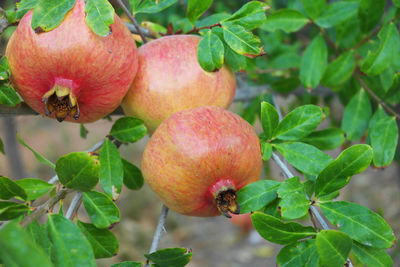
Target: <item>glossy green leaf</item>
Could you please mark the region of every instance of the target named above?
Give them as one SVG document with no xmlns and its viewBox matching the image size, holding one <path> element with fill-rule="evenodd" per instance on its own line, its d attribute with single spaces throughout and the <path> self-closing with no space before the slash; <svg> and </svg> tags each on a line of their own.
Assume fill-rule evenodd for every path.
<svg viewBox="0 0 400 267">
<path fill-rule="evenodd" d="M 87 128 L 83 125 L 85 124 L 80 124 L 80 134 L 81 138 L 86 139 L 88 132 Z"/>
<path fill-rule="evenodd" d="M 8 85 L 0 84 L 0 103 L 1 105 L 10 106 L 12 107 L 15 106 L 20 103 L 20 99 L 16 92 L 15 92 L 14 88 Z"/>
<path fill-rule="evenodd" d="M 12 24 L 18 22 L 27 12 L 35 7 L 38 1 L 39 0 L 20 0 L 22 1 L 16 3 L 16 9 L 12 8 L 13 9 L 6 10 L 6 16 L 9 23 Z"/>
<path fill-rule="evenodd" d="M 238 71 L 243 70 L 245 69 L 247 65 L 247 61 L 245 56 L 238 54 L 231 49 L 224 41 L 224 57 L 225 61 L 234 71 Z"/>
<path fill-rule="evenodd" d="M 140 2 L 140 5 L 131 5 L 133 8 L 133 12 L 134 14 L 143 13 L 157 13 L 169 7 L 177 2 L 179 0 L 146 0 L 140 1 L 136 0 L 130 0 L 131 4 L 133 2 Z"/>
<path fill-rule="evenodd" d="M 119 248 L 119 244 L 117 239 L 112 232 L 107 229 L 100 229 L 96 228 L 93 224 L 86 223 L 80 221 L 79 220 L 77 224 L 91 245 L 96 259 L 101 258 L 107 258 L 115 256 L 118 252 Z"/>
<path fill-rule="evenodd" d="M 114 200 L 118 199 L 122 188 L 123 180 L 123 167 L 120 155 L 118 150 L 116 146 L 107 138 L 106 139 L 101 149 L 99 157 L 100 165 L 100 182 L 105 193 Z"/>
<path fill-rule="evenodd" d="M 362 263 L 366 266 L 383 267 L 388 267 L 393 266 L 393 261 L 392 259 L 384 249 L 374 248 L 367 246 L 361 244 L 357 242 L 353 242 L 353 245 L 352 250 L 357 258 Z"/>
<path fill-rule="evenodd" d="M 32 148 L 25 143 L 21 138 L 18 133 L 16 134 L 18 142 L 22 145 L 27 148 L 33 153 L 35 157 L 39 162 L 44 164 L 54 169 L 56 167 L 53 163 L 37 152 Z"/>
<path fill-rule="evenodd" d="M 9 77 L 9 71 L 10 73 L 8 61 L 6 56 L 2 56 L 0 60 L 0 80 L 7 80 Z"/>
<path fill-rule="evenodd" d="M 317 197 L 326 195 L 342 188 L 349 182 L 352 176 L 360 173 L 364 171 L 370 164 L 372 160 L 373 155 L 373 151 L 371 147 L 363 144 L 355 145 L 348 148 L 341 153 L 336 159 L 326 166 L 318 176 L 315 182 L 315 193 Z"/>
<path fill-rule="evenodd" d="M 349 235 L 352 239 L 357 241 L 364 245 L 371 246 L 377 248 L 389 248 L 393 245 L 395 238 L 393 231 L 384 219 L 380 215 L 361 205 L 354 203 L 343 201 L 319 203 L 320 208 L 327 219 L 333 224 L 337 226 L 339 230 Z"/>
<path fill-rule="evenodd" d="M 120 219 L 120 213 L 118 208 L 112 200 L 107 196 L 96 191 L 91 191 L 83 193 L 83 203 L 86 210 L 92 222 L 96 227 L 101 229 L 110 227 L 114 223 L 118 222 Z"/>
<path fill-rule="evenodd" d="M 92 156 L 90 153 L 84 152 L 75 152 L 68 154 L 61 157 L 57 160 L 55 170 L 58 176 L 60 182 L 67 187 L 70 188 L 82 191 L 87 191 L 93 188 L 98 183 L 99 177 L 99 171 L 100 167 L 96 156 Z"/>
<path fill-rule="evenodd" d="M 358 140 L 362 137 L 368 126 L 369 120 L 372 114 L 371 104 L 368 95 L 362 88 L 358 93 L 353 96 L 350 101 L 346 106 L 343 117 L 341 128 L 345 131 L 347 140 Z"/>
<path fill-rule="evenodd" d="M 289 196 L 295 193 L 304 193 L 304 186 L 301 182 L 299 177 L 298 176 L 294 176 L 285 180 L 280 186 L 278 192 L 277 192 L 280 198 L 284 198 Z"/>
<path fill-rule="evenodd" d="M 255 182 L 251 183 L 241 189 L 237 193 L 237 199 L 240 209 L 240 213 L 248 213 L 253 211 L 257 211 L 261 209 L 270 203 L 277 198 L 277 191 L 281 183 L 276 181 L 270 180 L 262 180 Z"/>
<path fill-rule="evenodd" d="M 338 1 L 328 5 L 328 8 L 315 20 L 316 24 L 324 28 L 329 28 L 339 24 L 349 19 L 357 14 L 359 5 L 358 1 Z"/>
<path fill-rule="evenodd" d="M 4 145 L 2 140 L 0 137 L 0 154 L 1 152 L 4 156 L 5 154 Z"/>
<path fill-rule="evenodd" d="M 329 129 L 318 130 L 320 131 L 315 131 L 310 134 L 302 139 L 301 138 L 301 142 L 307 143 L 316 147 L 319 149 L 324 150 L 329 150 L 334 149 L 340 146 L 344 143 L 345 140 L 344 133 L 341 129 L 337 128 L 327 128 Z"/>
<path fill-rule="evenodd" d="M 389 23 L 380 30 L 378 34 L 378 38 L 380 39 L 380 43 L 379 48 L 375 51 L 369 51 L 366 58 L 361 66 L 361 71 L 362 71 L 369 75 L 376 75 L 381 73 L 387 68 L 388 68 L 395 59 L 394 54 L 398 53 L 398 48 L 400 45 L 400 38 L 399 33 L 394 23 Z"/>
<path fill-rule="evenodd" d="M 254 212 L 251 216 L 252 221 L 253 225 L 259 234 L 265 239 L 271 242 L 284 245 L 290 244 L 298 240 L 308 237 L 316 235 L 315 229 L 312 227 L 307 226 L 307 227 L 295 222 L 286 222 L 286 223 L 279 219 L 270 215 L 259 212 Z"/>
<path fill-rule="evenodd" d="M 301 62 L 300 73 L 300 79 L 303 85 L 307 88 L 313 89 L 317 86 L 322 78 L 325 71 L 327 65 L 328 55 L 328 50 L 324 39 L 321 35 L 317 35 L 307 47 L 304 52 Z"/>
<path fill-rule="evenodd" d="M 79 266 L 85 266 L 87 267 L 96 266 L 94 255 L 90 244 L 78 227 L 71 221 L 57 214 L 52 214 L 48 216 L 48 234 L 52 242 L 51 253 L 52 259 L 56 266 L 62 267 Z"/>
<path fill-rule="evenodd" d="M 27 196 L 26 200 L 31 201 L 29 200 L 34 200 L 42 196 L 56 186 L 51 184 L 50 184 L 45 181 L 38 179 L 30 178 L 26 178 L 24 179 L 16 180 L 15 182 L 25 191 Z"/>
<path fill-rule="evenodd" d="M 0 232 L 0 258 L 2 262 L 5 266 L 14 267 L 54 267 L 50 260 L 44 252 L 35 242 L 27 232 L 19 226 L 16 222 L 12 222 L 5 226 Z"/>
<path fill-rule="evenodd" d="M 280 250 L 277 256 L 276 260 L 278 267 L 288 267 L 309 266 L 307 265 L 312 257 L 312 255 L 317 253 L 316 248 L 315 239 L 309 239 L 301 242 L 286 246 Z"/>
<path fill-rule="evenodd" d="M 23 204 L 13 202 L 5 201 L 0 201 L 0 221 L 5 221 L 14 219 L 25 213 L 25 212 L 29 211 L 29 207 Z"/>
<path fill-rule="evenodd" d="M 308 16 L 314 19 L 318 18 L 323 11 L 326 10 L 327 6 L 326 0 L 301 0 L 301 2 Z"/>
<path fill-rule="evenodd" d="M 122 142 L 128 142 L 132 143 L 137 141 L 141 139 L 146 135 L 147 131 L 146 127 L 144 125 L 143 121 L 139 119 L 127 116 L 126 116 L 117 120 L 113 125 L 111 129 L 110 134 L 111 135 L 119 141 Z"/>
<path fill-rule="evenodd" d="M 367 33 L 375 27 L 379 22 L 384 12 L 385 6 L 385 1 L 383 0 L 361 0 L 360 5 L 358 11 L 358 18 L 360 25 L 360 27 L 361 31 Z"/>
<path fill-rule="evenodd" d="M 210 29 L 204 36 L 201 40 L 198 45 L 197 52 L 198 61 L 201 67 L 206 71 L 210 72 L 221 68 L 224 62 L 224 47 L 223 43 L 216 34 L 213 33 Z"/>
<path fill-rule="evenodd" d="M 307 214 L 310 205 L 310 201 L 307 198 L 305 194 L 304 186 L 300 181 L 299 177 L 295 176 L 284 181 L 281 185 L 278 190 L 278 195 L 281 200 L 279 204 L 280 209 L 282 218 L 287 219 L 295 219 L 300 218 Z"/>
<path fill-rule="evenodd" d="M 185 248 L 167 248 L 165 249 L 161 249 L 154 252 L 150 254 L 145 254 L 145 257 L 156 265 L 156 266 L 165 267 L 173 266 L 178 267 L 182 267 L 188 264 L 192 257 L 192 251 Z"/>
<path fill-rule="evenodd" d="M 266 19 L 265 10 L 267 6 L 265 3 L 258 1 L 250 1 L 244 5 L 237 11 L 229 17 L 223 20 L 222 22 L 231 22 L 239 25 L 243 27 L 248 30 L 252 30 L 258 27 L 264 23 Z"/>
<path fill-rule="evenodd" d="M 33 11 L 32 19 L 31 24 L 32 28 L 37 32 L 45 31 L 49 31 L 55 28 L 60 25 L 68 11 L 70 11 L 74 5 L 76 1 L 74 0 L 60 0 L 56 1 L 52 0 L 39 0 L 35 7 Z"/>
<path fill-rule="evenodd" d="M 128 261 L 124 261 L 126 262 L 122 262 L 111 265 L 110 267 L 142 267 L 143 265 L 143 263 L 141 262 L 136 262 Z"/>
<path fill-rule="evenodd" d="M 400 6 L 400 0 L 392 0 L 393 4 L 397 7 L 399 8 Z"/>
<path fill-rule="evenodd" d="M 211 5 L 213 2 L 213 0 L 189 0 L 188 3 L 187 11 L 186 16 L 193 25 L 194 23 L 194 21 L 198 19 Z"/>
<path fill-rule="evenodd" d="M 272 138 L 274 130 L 275 130 L 278 125 L 279 121 L 279 117 L 278 113 L 273 105 L 272 105 L 267 102 L 263 101 L 261 104 L 261 122 L 265 138 L 268 140 Z"/>
<path fill-rule="evenodd" d="M 317 251 L 319 255 L 320 260 L 323 265 L 327 267 L 334 267 L 343 266 L 347 259 L 351 250 L 352 246 L 352 241 L 350 237 L 344 233 L 336 230 L 323 230 L 317 234 L 316 241 Z"/>
<path fill-rule="evenodd" d="M 260 143 L 261 143 L 261 147 L 262 159 L 265 161 L 269 160 L 271 158 L 272 154 L 272 145 L 270 143 L 263 140 L 261 140 Z"/>
<path fill-rule="evenodd" d="M 303 172 L 312 175 L 318 175 L 332 160 L 332 158 L 315 147 L 311 145 L 299 142 L 289 142 L 285 143 L 272 144 L 291 165 Z"/>
<path fill-rule="evenodd" d="M 354 51 L 349 51 L 342 54 L 337 58 L 329 64 L 325 72 L 321 81 L 321 85 L 322 84 L 327 87 L 333 87 L 344 83 L 352 76 L 355 66 Z"/>
<path fill-rule="evenodd" d="M 85 20 L 87 24 L 92 30 L 95 34 L 102 36 L 108 36 L 111 32 L 110 26 L 114 23 L 114 9 L 110 3 L 106 0 L 87 0 L 85 8 L 86 16 Z"/>
<path fill-rule="evenodd" d="M 139 190 L 143 185 L 144 181 L 142 173 L 140 169 L 128 161 L 126 160 L 121 158 L 123 167 L 124 174 L 123 175 L 123 182 L 125 186 L 132 190 Z"/>
<path fill-rule="evenodd" d="M 287 33 L 295 32 L 299 30 L 303 27 L 308 23 L 309 23 L 309 19 L 303 15 L 303 14 L 296 10 L 288 9 L 280 9 L 268 16 L 268 19 L 266 20 L 261 28 L 264 30 L 273 32 L 279 29 L 284 31 Z"/>
<path fill-rule="evenodd" d="M 242 26 L 228 22 L 223 24 L 222 23 L 223 35 L 225 41 L 232 50 L 241 55 L 245 55 L 258 56 L 264 53 L 260 39 Z"/>
<path fill-rule="evenodd" d="M 0 176 L 0 199 L 7 200 L 14 197 L 19 197 L 24 200 L 27 199 L 27 195 L 24 189 L 20 186 L 14 181 L 6 177 L 2 176 Z"/>
</svg>

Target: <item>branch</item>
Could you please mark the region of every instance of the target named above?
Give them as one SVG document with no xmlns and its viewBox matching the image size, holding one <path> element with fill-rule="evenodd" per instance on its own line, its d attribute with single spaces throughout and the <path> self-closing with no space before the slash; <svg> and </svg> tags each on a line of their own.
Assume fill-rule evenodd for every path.
<svg viewBox="0 0 400 267">
<path fill-rule="evenodd" d="M 197 28 L 194 26 L 193 25 L 193 29 L 183 34 L 185 34 L 197 33 L 201 30 L 206 29 L 212 29 L 214 27 L 221 27 L 223 26 L 219 23 L 217 23 L 212 25 L 206 26 L 205 26 Z"/>
<path fill-rule="evenodd" d="M 72 220 L 71 218 L 75 217 L 75 215 L 77 212 L 82 202 L 82 192 L 77 192 L 72 200 L 70 205 L 68 209 L 65 217 L 68 219 Z"/>
<path fill-rule="evenodd" d="M 125 24 L 130 31 L 130 32 L 134 34 L 138 34 L 140 35 L 135 26 L 136 25 L 134 25 L 130 23 L 125 22 L 124 24 Z M 153 36 L 147 28 L 144 28 L 139 26 L 140 31 L 142 32 L 145 37 L 151 38 L 155 38 L 157 37 Z"/>
<path fill-rule="evenodd" d="M 134 17 L 133 17 L 131 13 L 127 8 L 122 1 L 123 0 L 116 0 L 119 5 L 123 10 L 124 12 L 128 17 L 131 21 L 136 29 L 139 35 L 140 35 L 143 42 L 143 43 L 147 43 L 147 42 L 146 38 Z"/>
</svg>

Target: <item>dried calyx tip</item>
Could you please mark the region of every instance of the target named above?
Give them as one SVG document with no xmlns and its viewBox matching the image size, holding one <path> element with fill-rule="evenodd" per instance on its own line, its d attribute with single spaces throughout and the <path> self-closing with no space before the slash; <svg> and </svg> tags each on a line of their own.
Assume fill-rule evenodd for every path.
<svg viewBox="0 0 400 267">
<path fill-rule="evenodd" d="M 237 198 L 236 191 L 230 188 L 223 191 L 219 192 L 215 199 L 217 208 L 224 216 L 228 218 L 232 218 L 232 217 L 229 213 L 229 212 L 235 214 L 240 214 L 240 208 L 237 202 Z"/>
<path fill-rule="evenodd" d="M 61 122 L 69 115 L 73 116 L 76 121 L 79 117 L 79 109 L 78 104 L 75 98 L 72 93 L 70 88 L 66 87 L 58 86 L 57 85 L 43 95 L 42 99 L 45 104 L 44 109 L 45 109 L 45 113 L 48 117 L 51 113 L 55 112 L 55 116 L 58 121 Z"/>
</svg>

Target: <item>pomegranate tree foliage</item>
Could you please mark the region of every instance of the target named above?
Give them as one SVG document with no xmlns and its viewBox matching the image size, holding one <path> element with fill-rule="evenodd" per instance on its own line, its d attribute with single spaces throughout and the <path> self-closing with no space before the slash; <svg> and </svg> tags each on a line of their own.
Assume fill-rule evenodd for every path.
<svg viewBox="0 0 400 267">
<path fill-rule="evenodd" d="M 393 261 L 385 250 L 393 246 L 395 237 L 391 228 L 382 216 L 359 204 L 334 200 L 354 175 L 361 173 L 372 164 L 376 167 L 388 167 L 396 155 L 398 135 L 397 120 L 400 116 L 390 107 L 400 103 L 400 43 L 397 25 L 400 15 L 400 1 L 368 0 L 335 1 L 307 0 L 251 2 L 237 1 L 188 0 L 184 10 L 173 0 L 130 0 L 130 11 L 140 20 L 151 20 L 142 24 L 155 36 L 179 31 L 199 34 L 203 37 L 198 47 L 198 62 L 205 71 L 213 71 L 227 64 L 236 71 L 241 70 L 247 72 L 247 83 L 271 88 L 271 92 L 254 97 L 243 110 L 241 115 L 252 124 L 260 117 L 263 132 L 260 136 L 263 160 L 267 161 L 279 154 L 301 174 L 283 181 L 262 180 L 248 185 L 237 193 L 242 213 L 253 212 L 251 218 L 254 226 L 261 236 L 269 241 L 283 246 L 276 259 L 279 266 L 342 266 L 349 258 L 368 266 L 393 266 Z M 119 210 L 113 201 L 118 198 L 123 185 L 132 190 L 139 190 L 143 184 L 143 178 L 139 168 L 119 156 L 118 146 L 122 143 L 134 143 L 146 135 L 146 129 L 139 119 L 124 116 L 115 122 L 98 153 L 88 152 L 74 152 L 60 157 L 55 164 L 34 150 L 19 137 L 20 143 L 33 152 L 38 161 L 53 169 L 67 194 L 73 191 L 82 192 L 83 205 L 92 223 L 68 220 L 61 205 L 58 213 L 48 214 L 46 222 L 41 224 L 36 219 L 40 208 L 33 208 L 35 199 L 48 194 L 50 204 L 66 195 L 55 184 L 31 178 L 14 181 L 6 177 L 0 178 L 0 220 L 9 222 L 0 227 L 0 262 L 8 266 L 96 266 L 95 259 L 111 257 L 118 253 L 118 241 L 109 228 L 120 220 Z M 75 0 L 23 0 L 5 12 L 10 24 L 16 24 L 28 10 L 33 9 L 32 28 L 37 32 L 52 30 L 57 27 L 74 4 Z M 114 8 L 107 0 L 86 0 L 86 22 L 97 35 L 106 36 L 113 21 Z M 166 248 L 144 256 L 155 266 L 185 266 L 190 260 L 193 252 L 184 248 Z M 7 60 L 4 56 L 0 61 L 0 105 L 14 107 L 21 101 L 10 84 Z M 296 89 L 298 95 L 294 108 L 282 118 L 270 93 L 287 95 Z M 305 219 L 310 210 L 318 206 L 326 218 L 337 229 L 315 226 L 305 226 L 293 220 Z M 345 107 L 340 121 L 331 115 L 328 108 L 333 97 L 338 97 Z M 322 151 L 348 146 L 335 159 Z M 122 262 L 112 266 L 142 266 L 144 262 Z M 100 180 L 103 193 L 93 190 Z M 317 128 L 324 119 L 329 126 L 323 129 Z M 86 129 L 81 125 L 81 135 L 86 137 Z M 3 143 L 0 139 L 0 152 L 4 154 Z M 352 141 L 362 144 L 350 146 Z M 269 55 L 263 57 L 264 49 Z"/>
</svg>

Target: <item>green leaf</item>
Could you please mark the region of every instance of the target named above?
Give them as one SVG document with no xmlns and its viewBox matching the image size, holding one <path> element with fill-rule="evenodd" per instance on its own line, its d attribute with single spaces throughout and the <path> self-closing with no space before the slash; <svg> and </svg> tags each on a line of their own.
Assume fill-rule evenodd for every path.
<svg viewBox="0 0 400 267">
<path fill-rule="evenodd" d="M 28 233 L 19 226 L 16 222 L 12 222 L 5 226 L 0 232 L 0 257 L 2 261 L 6 266 L 23 267 L 54 267 L 50 260 L 44 252 L 35 242 Z"/>
<path fill-rule="evenodd" d="M 26 179 L 22 179 L 15 181 L 21 188 L 23 188 L 26 193 L 27 197 L 26 199 L 27 201 L 34 200 L 42 196 L 56 186 L 51 184 L 50 184 L 45 181 L 39 179 L 29 178 L 24 178 Z"/>
<path fill-rule="evenodd" d="M 52 242 L 51 253 L 52 259 L 56 266 L 62 267 L 79 266 L 96 266 L 93 251 L 89 242 L 77 226 L 71 221 L 57 214 L 52 214 L 48 216 L 48 234 Z"/>
<path fill-rule="evenodd" d="M 241 189 L 237 193 L 237 199 L 240 209 L 240 213 L 248 213 L 254 211 L 260 210 L 267 205 L 277 198 L 277 191 L 281 183 L 276 181 L 270 180 L 262 180 L 255 182 L 251 183 Z"/>
<path fill-rule="evenodd" d="M 227 22 L 229 23 L 223 23 L 222 25 L 224 40 L 232 50 L 241 55 L 250 56 L 258 56 L 264 54 L 262 45 L 260 39 L 249 31 L 248 31 L 243 27 L 239 25 L 234 24 Z"/>
<path fill-rule="evenodd" d="M 245 107 L 241 113 L 241 116 L 249 123 L 253 125 L 258 115 L 261 111 L 261 107 L 260 103 L 261 103 L 263 99 L 263 95 L 261 94 L 252 99 L 249 104 Z"/>
<path fill-rule="evenodd" d="M 370 164 L 372 160 L 373 155 L 373 151 L 370 146 L 362 144 L 354 145 L 350 147 L 345 150 L 319 174 L 315 182 L 315 191 L 316 197 L 323 196 L 333 192 L 340 189 L 346 185 L 350 180 L 352 176 L 360 173 L 364 171 Z"/>
<path fill-rule="evenodd" d="M 177 2 L 179 0 L 150 0 L 138 1 L 130 0 L 134 15 L 140 13 L 157 13 L 169 7 Z M 132 2 L 141 2 L 140 5 L 132 5 Z"/>
<path fill-rule="evenodd" d="M 264 134 L 266 139 L 268 140 L 272 138 L 274 130 L 275 130 L 278 125 L 279 121 L 279 116 L 274 106 L 265 101 L 264 100 L 261 104 L 261 122 Z"/>
<path fill-rule="evenodd" d="M 116 146 L 107 138 L 106 139 L 101 149 L 99 157 L 100 165 L 100 181 L 103 189 L 106 194 L 114 200 L 118 199 L 122 188 L 124 171 L 123 173 L 123 167 L 119 152 Z"/>
<path fill-rule="evenodd" d="M 292 243 L 296 241 L 307 237 L 316 235 L 315 229 L 312 227 L 305 227 L 298 223 L 294 222 L 288 222 L 286 223 L 277 218 L 270 215 L 259 212 L 254 212 L 251 216 L 252 222 L 255 228 L 262 237 L 267 240 L 271 242 L 284 245 Z"/>
<path fill-rule="evenodd" d="M 271 158 L 272 154 L 272 145 L 270 143 L 263 140 L 261 140 L 260 143 L 261 143 L 261 147 L 262 159 L 265 161 L 269 160 Z"/>
<path fill-rule="evenodd" d="M 322 11 L 326 10 L 327 6 L 326 0 L 301 0 L 303 6 L 308 16 L 314 19 L 318 18 Z"/>
<path fill-rule="evenodd" d="M 192 257 L 192 251 L 185 248 L 165 248 L 167 249 L 163 249 L 157 250 L 157 251 L 150 254 L 145 254 L 146 258 L 151 261 L 155 264 L 160 267 L 167 267 L 172 266 L 181 267 L 187 265 L 190 261 Z"/>
<path fill-rule="evenodd" d="M 306 136 L 312 132 L 318 125 L 322 119 L 323 115 L 322 109 L 320 107 L 313 105 L 305 105 L 297 108 L 293 110 L 284 117 L 277 127 L 274 132 L 273 137 L 282 140 L 286 140 L 293 141 L 298 140 Z"/>
<path fill-rule="evenodd" d="M 369 51 L 366 58 L 361 66 L 361 71 L 365 72 L 368 75 L 376 75 L 381 73 L 394 62 L 395 59 L 394 54 L 398 53 L 398 48 L 400 45 L 400 40 L 399 33 L 394 23 L 389 23 L 382 28 L 378 33 L 378 37 L 380 40 L 380 44 L 378 49 L 375 52 Z"/>
<path fill-rule="evenodd" d="M 193 25 L 194 23 L 194 21 L 198 19 L 211 5 L 213 1 L 214 0 L 189 0 L 188 3 L 187 11 L 186 16 Z"/>
<path fill-rule="evenodd" d="M 295 176 L 284 181 L 281 185 L 278 190 L 278 195 L 281 200 L 279 204 L 280 209 L 282 218 L 287 219 L 295 219 L 300 218 L 307 214 L 310 205 L 310 201 L 307 198 L 304 191 L 304 185 L 300 181 L 299 177 Z"/>
<path fill-rule="evenodd" d="M 103 258 L 107 258 L 115 256 L 118 252 L 119 248 L 119 244 L 117 239 L 112 232 L 106 229 L 100 229 L 96 228 L 93 224 L 85 223 L 78 220 L 77 224 L 91 245 L 96 259 Z"/>
<path fill-rule="evenodd" d="M 7 200 L 8 200 L 14 197 L 20 197 L 20 198 L 25 200 L 27 199 L 27 195 L 24 189 L 15 182 L 8 178 L 3 176 L 0 176 L 0 199 Z"/>
<path fill-rule="evenodd" d="M 126 160 L 121 158 L 123 167 L 123 173 L 124 171 L 123 178 L 123 182 L 125 186 L 132 190 L 139 190 L 143 185 L 144 181 L 142 173 L 140 169 Z"/>
<path fill-rule="evenodd" d="M 304 52 L 301 62 L 300 73 L 300 79 L 303 85 L 307 88 L 313 89 L 318 85 L 325 71 L 327 64 L 328 54 L 328 50 L 324 39 L 321 35 L 317 35 L 307 47 Z"/>
<path fill-rule="evenodd" d="M 12 107 L 15 106 L 20 103 L 20 99 L 16 92 L 15 92 L 14 88 L 8 85 L 0 84 L 0 103 L 1 105 L 10 106 Z"/>
<path fill-rule="evenodd" d="M 108 36 L 111 32 L 110 26 L 114 23 L 114 9 L 110 3 L 106 0 L 87 0 L 85 8 L 86 16 L 85 20 L 88 26 L 92 29 L 95 34 L 102 36 Z"/>
<path fill-rule="evenodd" d="M 279 267 L 288 267 L 309 266 L 305 264 L 307 264 L 312 256 L 312 255 L 316 253 L 316 245 L 314 239 L 309 239 L 301 242 L 286 246 L 280 250 L 277 256 L 276 260 Z"/>
<path fill-rule="evenodd" d="M 4 156 L 5 154 L 4 145 L 2 140 L 0 137 L 0 154 L 1 152 Z"/>
<path fill-rule="evenodd" d="M 136 262 L 128 261 L 124 261 L 126 262 L 122 262 L 115 264 L 114 264 L 109 267 L 142 267 L 143 265 L 143 263 L 141 262 Z"/>
<path fill-rule="evenodd" d="M 358 18 L 360 25 L 360 27 L 361 31 L 367 33 L 373 29 L 379 22 L 384 12 L 385 6 L 385 1 L 379 0 L 381 1 L 371 0 L 361 0 L 360 5 L 358 11 Z"/>
<path fill-rule="evenodd" d="M 383 267 L 393 266 L 393 261 L 392 259 L 384 249 L 372 248 L 373 247 L 363 245 L 357 242 L 353 242 L 353 245 L 352 250 L 361 263 L 362 263 L 366 266 Z"/>
<path fill-rule="evenodd" d="M 7 80 L 9 77 L 9 75 L 8 75 L 10 71 L 8 61 L 6 56 L 2 56 L 0 60 L 0 80 Z"/>
<path fill-rule="evenodd" d="M 328 8 L 324 10 L 324 12 L 315 20 L 316 24 L 324 28 L 329 28 L 339 24 L 356 15 L 358 10 L 359 5 L 358 1 L 338 1 L 328 5 Z"/>
<path fill-rule="evenodd" d="M 81 138 L 86 139 L 88 131 L 84 125 L 85 124 L 80 124 L 80 134 Z"/>
<path fill-rule="evenodd" d="M 362 88 L 358 93 L 353 96 L 350 101 L 346 106 L 343 117 L 342 122 L 341 128 L 345 131 L 347 140 L 360 140 L 368 126 L 368 123 L 372 113 L 371 103 L 367 94 Z"/>
<path fill-rule="evenodd" d="M 351 238 L 347 235 L 339 231 L 335 230 L 323 230 L 317 234 L 316 241 L 317 251 L 319 255 L 320 260 L 323 265 L 327 267 L 332 267 L 343 266 L 347 259 L 351 250 L 352 246 L 352 242 Z"/>
<path fill-rule="evenodd" d="M 268 16 L 268 19 L 266 20 L 261 28 L 264 30 L 273 32 L 279 29 L 287 33 L 295 32 L 299 30 L 303 27 L 308 23 L 309 23 L 309 19 L 303 15 L 303 14 L 296 10 L 286 9 L 280 9 Z"/>
<path fill-rule="evenodd" d="M 39 162 L 44 164 L 54 169 L 55 167 L 54 163 L 53 163 L 44 157 L 34 150 L 24 142 L 21 138 L 18 133 L 16 134 L 18 142 L 22 145 L 27 148 L 33 153 L 35 157 Z"/>
<path fill-rule="evenodd" d="M 14 9 L 6 10 L 6 16 L 9 23 L 12 24 L 18 22 L 27 12 L 35 7 L 38 1 L 39 0 L 20 0 L 22 1 L 16 3 L 16 9 Z"/>
<path fill-rule="evenodd" d="M 14 219 L 18 217 L 28 211 L 29 211 L 29 207 L 23 204 L 12 202 L 4 201 L 0 201 L 0 221 L 5 221 Z"/>
<path fill-rule="evenodd" d="M 210 29 L 204 36 L 201 40 L 198 45 L 197 52 L 198 61 L 201 67 L 206 71 L 210 72 L 221 68 L 224 62 L 224 45 L 217 35 L 212 32 Z"/>
<path fill-rule="evenodd" d="M 392 0 L 393 4 L 397 7 L 399 8 L 400 6 L 400 0 Z"/>
<path fill-rule="evenodd" d="M 251 1 L 242 6 L 242 7 L 231 16 L 223 20 L 222 22 L 231 22 L 239 25 L 243 27 L 248 30 L 252 30 L 258 27 L 264 23 L 266 19 L 265 10 L 267 6 L 265 3 L 258 1 Z"/>
<path fill-rule="evenodd" d="M 70 188 L 82 191 L 88 191 L 94 187 L 98 183 L 99 177 L 99 169 L 100 169 L 97 157 L 93 156 L 89 153 L 85 152 L 75 152 L 68 154 L 61 157 L 57 160 L 55 170 L 58 176 L 60 182 L 67 187 Z"/>
<path fill-rule="evenodd" d="M 114 223 L 118 222 L 120 219 L 120 213 L 118 208 L 115 204 L 110 198 L 105 195 L 95 191 L 91 191 L 83 193 L 83 203 L 86 210 L 92 222 L 96 227 L 101 229 L 110 227 Z"/>
<path fill-rule="evenodd" d="M 319 203 L 320 208 L 327 219 L 333 224 L 337 226 L 339 230 L 349 235 L 352 239 L 357 241 L 364 245 L 365 245 L 377 248 L 390 248 L 393 244 L 395 240 L 395 237 L 392 229 L 380 215 L 361 205 L 354 203 L 343 201 Z"/>
<path fill-rule="evenodd" d="M 334 87 L 344 83 L 352 76 L 355 66 L 354 51 L 349 51 L 342 54 L 336 59 L 329 64 L 325 72 L 321 81 L 322 84 L 327 87 Z"/>
<path fill-rule="evenodd" d="M 117 120 L 113 125 L 111 129 L 110 134 L 112 136 L 116 139 L 121 142 L 128 142 L 133 143 L 141 139 L 146 135 L 147 131 L 146 127 L 144 125 L 143 121 L 139 119 L 127 116 L 126 116 Z"/>
<path fill-rule="evenodd" d="M 324 150 L 329 150 L 334 149 L 341 146 L 344 142 L 345 140 L 344 133 L 341 129 L 337 128 L 327 128 L 329 129 L 318 130 L 320 131 L 315 131 L 310 134 L 302 139 L 301 140 L 302 142 L 307 143 L 316 147 L 319 149 Z"/>
<path fill-rule="evenodd" d="M 76 1 L 77 0 L 60 0 L 56 1 L 52 0 L 38 0 L 38 1 L 34 8 L 32 18 L 31 24 L 32 28 L 37 32 L 45 31 L 49 31 L 55 28 L 60 25 L 63 20 L 65 15 L 72 9 Z"/>
<path fill-rule="evenodd" d="M 304 195 L 304 186 L 301 182 L 299 177 L 297 175 L 286 180 L 281 184 L 277 193 L 278 193 L 279 198 L 284 198 L 289 196 L 295 193 L 303 193 Z"/>
<path fill-rule="evenodd" d="M 276 81 L 271 84 L 271 89 L 280 93 L 285 94 L 292 92 L 294 90 L 299 87 L 300 83 L 300 81 L 298 77 L 291 77 L 287 78 L 283 77 L 282 78 L 278 78 Z"/>
<path fill-rule="evenodd" d="M 303 172 L 312 175 L 318 175 L 332 160 L 332 158 L 315 147 L 314 146 L 299 142 L 289 142 L 285 143 L 273 144 L 273 145 L 291 165 Z"/>
</svg>

